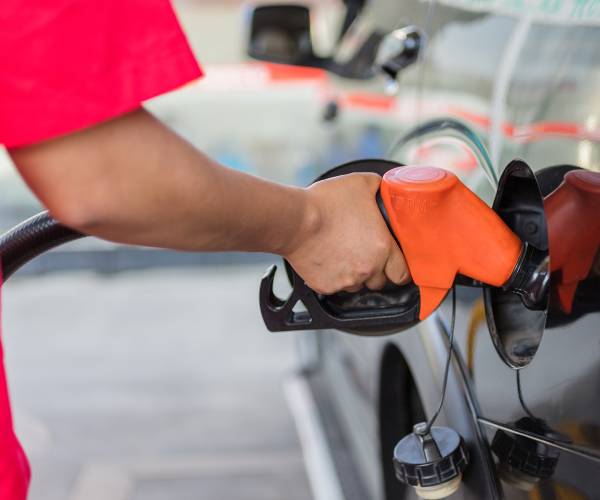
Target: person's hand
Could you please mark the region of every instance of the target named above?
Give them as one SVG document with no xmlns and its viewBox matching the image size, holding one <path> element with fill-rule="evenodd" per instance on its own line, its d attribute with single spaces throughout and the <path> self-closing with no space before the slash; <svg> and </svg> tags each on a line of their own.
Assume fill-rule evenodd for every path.
<svg viewBox="0 0 600 500">
<path fill-rule="evenodd" d="M 369 173 L 355 173 L 318 182 L 306 189 L 307 211 L 303 227 L 298 228 L 298 236 L 284 256 L 311 289 L 322 294 L 330 294 L 343 290 L 353 292 L 365 286 L 371 289 L 381 289 L 389 281 L 400 285 L 409 282 L 410 276 L 403 254 L 388 229 L 376 203 L 376 195 L 381 179 L 378 175 Z"/>
</svg>

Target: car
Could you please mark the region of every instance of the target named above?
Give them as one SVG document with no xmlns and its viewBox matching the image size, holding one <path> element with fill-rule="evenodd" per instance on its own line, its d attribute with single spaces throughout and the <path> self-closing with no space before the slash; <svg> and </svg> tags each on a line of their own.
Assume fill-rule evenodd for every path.
<svg viewBox="0 0 600 500">
<path fill-rule="evenodd" d="M 344 114 L 330 112 L 350 89 L 386 103 L 385 129 L 394 131 L 386 153 L 379 159 L 415 165 L 431 164 L 451 171 L 473 192 L 495 210 L 520 238 L 549 253 L 549 300 L 535 311 L 501 288 L 457 286 L 454 323 L 450 295 L 431 316 L 389 336 L 358 335 L 332 330 L 305 332 L 300 334 L 304 381 L 311 391 L 344 499 L 397 500 L 417 497 L 415 489 L 397 480 L 393 448 L 419 424 L 433 415 L 442 397 L 444 372 L 449 353 L 452 322 L 455 334 L 444 404 L 436 424 L 455 430 L 461 436 L 470 457 L 454 499 L 600 499 L 600 172 L 600 50 L 600 12 L 592 1 L 479 2 L 471 0 L 376 0 L 335 2 L 255 3 L 247 6 L 248 55 L 276 63 L 316 67 L 330 72 L 335 93 L 326 115 L 343 127 Z M 329 45 L 316 40 L 327 24 Z M 318 20 L 328 8 L 332 24 Z"/>
</svg>

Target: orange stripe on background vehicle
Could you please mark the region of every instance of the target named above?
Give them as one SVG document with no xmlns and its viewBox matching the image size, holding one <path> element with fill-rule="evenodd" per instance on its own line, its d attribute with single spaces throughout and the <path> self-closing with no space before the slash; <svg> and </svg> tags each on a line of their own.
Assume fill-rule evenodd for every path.
<svg viewBox="0 0 600 500">
<path fill-rule="evenodd" d="M 549 121 L 543 121 L 524 125 L 516 125 L 508 122 L 503 125 L 502 130 L 504 136 L 515 140 L 519 142 L 532 142 L 545 139 L 550 136 L 559 136 L 584 140 L 600 141 L 600 129 L 589 129 L 582 125 L 575 122 Z M 491 121 L 489 117 L 485 115 L 472 112 L 466 109 L 454 106 L 450 106 L 445 110 L 449 115 L 458 117 L 473 125 L 486 129 L 491 128 Z"/>
<path fill-rule="evenodd" d="M 324 70 L 317 68 L 304 67 L 269 63 L 262 63 L 269 73 L 269 78 L 271 83 L 292 82 L 300 80 L 305 81 L 327 82 L 329 78 L 327 72 Z M 248 63 L 251 64 L 262 64 L 260 63 Z"/>
<path fill-rule="evenodd" d="M 362 110 L 385 113 L 393 113 L 401 109 L 403 100 L 396 97 L 374 92 L 364 92 L 356 91 L 336 93 L 331 85 L 328 73 L 324 69 L 260 62 L 248 62 L 235 64 L 209 65 L 205 67 L 206 77 L 199 83 L 203 89 L 216 91 L 231 90 L 259 90 L 281 85 L 315 84 L 323 91 L 327 99 L 334 98 L 342 108 Z M 516 141 L 528 143 L 545 139 L 549 137 L 561 137 L 600 142 L 600 128 L 592 129 L 576 122 L 552 121 L 542 121 L 520 126 L 507 121 L 502 127 L 503 136 Z M 491 126 L 491 120 L 489 116 L 464 107 L 454 105 L 442 106 L 433 107 L 432 115 L 455 117 L 465 121 L 469 125 L 489 130 Z"/>
<path fill-rule="evenodd" d="M 374 110 L 388 112 L 395 108 L 397 101 L 395 97 L 382 95 L 374 93 L 358 92 L 353 92 L 340 95 L 338 104 L 344 107 L 369 109 Z"/>
</svg>

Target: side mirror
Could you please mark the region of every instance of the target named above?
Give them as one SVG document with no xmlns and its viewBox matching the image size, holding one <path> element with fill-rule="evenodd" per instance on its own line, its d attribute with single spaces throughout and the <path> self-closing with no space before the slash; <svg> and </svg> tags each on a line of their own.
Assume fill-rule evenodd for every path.
<svg viewBox="0 0 600 500">
<path fill-rule="evenodd" d="M 247 54 L 254 59 L 283 64 L 321 68 L 347 78 L 361 79 L 373 77 L 375 73 L 373 65 L 377 48 L 382 37 L 367 22 L 364 27 L 356 28 L 354 21 L 360 21 L 363 1 L 353 0 L 323 3 L 313 2 L 306 5 L 285 3 L 275 4 L 246 5 Z"/>
<path fill-rule="evenodd" d="M 292 4 L 277 4 L 249 7 L 249 37 L 247 51 L 249 56 L 256 59 L 285 64 L 318 67 L 325 68 L 330 58 L 319 57 L 314 53 L 312 40 L 310 11 L 307 6 Z"/>
<path fill-rule="evenodd" d="M 379 45 L 376 56 L 375 65 L 392 80 L 396 80 L 400 72 L 405 68 L 413 64 L 417 61 L 419 54 L 423 47 L 425 38 L 423 31 L 414 26 L 407 26 L 403 28 L 395 30 L 384 37 Z"/>
</svg>

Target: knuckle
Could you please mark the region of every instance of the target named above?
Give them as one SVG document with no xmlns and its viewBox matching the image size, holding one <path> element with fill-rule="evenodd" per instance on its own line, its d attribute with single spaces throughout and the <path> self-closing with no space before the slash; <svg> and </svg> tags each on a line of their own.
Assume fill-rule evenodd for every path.
<svg viewBox="0 0 600 500">
<path fill-rule="evenodd" d="M 359 269 L 361 275 L 363 279 L 371 277 L 379 273 L 383 269 L 386 259 L 387 255 L 385 253 L 378 251 L 372 255 L 372 258 L 362 263 Z"/>
<path fill-rule="evenodd" d="M 380 178 L 377 174 L 365 172 L 355 172 L 348 175 L 348 179 L 352 181 L 357 187 L 366 188 L 373 188 L 379 184 Z"/>
<path fill-rule="evenodd" d="M 411 279 L 410 272 L 409 273 L 408 269 L 405 269 L 400 273 L 399 278 L 399 284 L 404 284 L 408 283 Z"/>
<path fill-rule="evenodd" d="M 327 283 L 322 285 L 322 290 L 323 290 L 322 294 L 327 295 L 331 295 L 335 293 L 341 288 L 340 286 L 330 282 Z"/>
<path fill-rule="evenodd" d="M 378 238 L 373 245 L 374 252 L 377 257 L 382 258 L 386 257 L 390 252 L 390 247 L 389 242 L 387 238 Z"/>
<path fill-rule="evenodd" d="M 319 294 L 323 295 L 327 294 L 327 287 L 325 283 L 318 282 L 314 282 L 310 283 L 307 282 L 306 284 L 310 289 Z"/>
<path fill-rule="evenodd" d="M 381 290 L 385 285 L 385 281 L 378 281 L 376 282 L 372 282 L 367 285 L 370 290 Z"/>
<path fill-rule="evenodd" d="M 406 269 L 394 269 L 388 273 L 388 279 L 397 285 L 401 285 L 406 283 L 410 280 L 410 275 Z"/>
<path fill-rule="evenodd" d="M 341 282 L 340 287 L 342 289 L 349 289 L 354 288 L 359 285 L 362 281 L 359 276 L 354 277 L 350 276 L 348 276 Z"/>
<path fill-rule="evenodd" d="M 371 172 L 366 172 L 362 173 L 361 178 L 370 185 L 375 183 L 379 183 L 381 179 L 381 178 L 378 174 Z"/>
<path fill-rule="evenodd" d="M 354 279 L 355 283 L 359 281 L 362 282 L 366 280 L 371 277 L 374 271 L 374 266 L 371 264 L 364 264 L 356 269 L 356 274 Z"/>
</svg>

